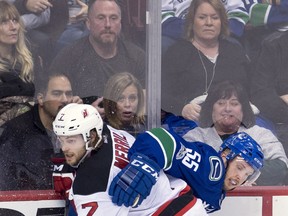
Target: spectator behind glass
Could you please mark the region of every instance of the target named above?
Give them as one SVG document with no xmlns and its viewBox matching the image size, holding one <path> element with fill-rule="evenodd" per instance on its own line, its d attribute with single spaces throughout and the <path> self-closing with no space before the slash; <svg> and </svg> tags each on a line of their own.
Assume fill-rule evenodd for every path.
<svg viewBox="0 0 288 216">
<path fill-rule="evenodd" d="M 249 61 L 244 51 L 239 44 L 233 43 L 226 39 L 229 34 L 228 21 L 225 9 L 222 3 L 218 0 L 193 0 L 190 6 L 186 21 L 185 39 L 179 41 L 169 48 L 162 60 L 162 109 L 168 112 L 172 112 L 176 115 L 183 115 L 185 118 L 197 121 L 199 117 L 201 100 L 210 92 L 211 87 L 220 82 L 227 79 L 236 80 L 246 87 L 247 85 L 247 75 L 249 67 Z M 198 101 L 195 101 L 189 102 L 196 97 Z"/>
<path fill-rule="evenodd" d="M 26 44 L 26 40 L 24 34 L 24 26 L 20 18 L 20 16 L 15 6 L 5 1 L 0 1 L 0 125 L 9 120 L 30 109 L 30 105 L 29 102 L 32 102 L 35 90 L 33 82 L 34 78 L 34 74 L 40 73 L 41 69 L 39 58 L 32 55 Z"/>
<path fill-rule="evenodd" d="M 37 94 L 37 102 L 31 110 L 7 122 L 1 127 L 0 148 L 1 171 L 0 176 L 0 190 L 31 190 L 52 189 L 52 164 L 51 160 L 53 155 L 60 152 L 60 147 L 56 137 L 52 130 L 52 123 L 59 110 L 67 104 L 71 102 L 76 102 L 81 103 L 82 101 L 78 96 L 73 96 L 70 81 L 64 74 L 53 74 L 43 82 L 42 88 Z"/>
<path fill-rule="evenodd" d="M 183 37 L 185 20 L 188 12 L 189 7 L 192 1 L 193 0 L 184 0 L 180 1 L 176 0 L 162 0 L 162 6 L 161 10 L 162 16 L 162 52 L 164 53 L 167 49 L 170 46 L 178 40 Z M 227 0 L 222 2 L 225 8 L 229 21 L 229 28 L 231 32 L 232 36 L 238 37 L 242 36 L 244 32 L 244 27 L 251 17 L 251 21 L 255 19 L 255 16 L 252 16 L 249 18 L 249 14 L 242 0 Z M 265 14 L 265 11 L 259 13 Z"/>
<path fill-rule="evenodd" d="M 263 37 L 263 33 L 266 34 L 277 29 L 282 31 L 287 29 L 288 18 L 287 13 L 288 9 L 287 5 L 287 1 L 282 1 L 242 0 L 223 0 L 222 2 L 226 10 L 229 21 L 229 27 L 231 34 L 241 41 L 244 39 L 248 49 L 255 48 L 253 42 L 257 44 L 261 43 Z M 183 36 L 185 19 L 188 12 L 188 8 L 192 0 L 162 0 L 162 6 L 161 10 L 162 14 L 162 52 L 166 51 L 168 47 L 174 43 Z"/>
<path fill-rule="evenodd" d="M 288 162 L 282 145 L 270 130 L 255 125 L 255 117 L 252 111 L 247 95 L 242 86 L 237 83 L 229 81 L 225 81 L 216 86 L 207 97 L 206 101 L 202 105 L 201 113 L 199 121 L 199 127 L 192 130 L 182 137 L 188 141 L 199 141 L 207 143 L 217 150 L 225 139 L 238 132 L 245 132 L 248 134 L 262 147 L 265 160 L 261 175 L 257 181 L 257 185 L 283 185 L 288 172 L 287 166 Z"/>
<path fill-rule="evenodd" d="M 57 41 L 56 48 L 56 54 L 63 48 L 68 45 L 72 43 L 76 40 L 88 35 L 89 33 L 85 23 L 87 16 L 88 9 L 87 0 L 68 0 L 69 10 L 69 20 L 65 29 L 60 36 Z"/>
<path fill-rule="evenodd" d="M 74 93 L 82 98 L 94 96 L 102 96 L 103 94 L 104 87 L 110 77 L 111 76 L 120 72 L 128 71 L 132 71 L 134 76 L 141 82 L 143 86 L 145 79 L 145 54 L 143 50 L 135 45 L 120 38 L 121 28 L 121 11 L 119 6 L 115 0 L 90 0 L 88 7 L 88 17 L 86 22 L 88 30 L 91 31 L 89 35 L 68 46 L 61 50 L 54 60 L 51 66 L 51 71 L 69 72 Z M 99 106 L 103 99 L 100 98 L 89 102 L 97 109 L 102 116 L 104 111 Z"/>
<path fill-rule="evenodd" d="M 260 114 L 273 122 L 275 126 L 277 136 L 282 143 L 287 155 L 288 153 L 288 70 L 287 72 L 288 64 L 288 31 L 283 33 L 275 33 L 272 37 L 265 40 L 262 45 L 262 49 L 256 63 L 255 71 L 253 71 L 251 85 L 251 101 L 260 109 Z"/>
<path fill-rule="evenodd" d="M 67 0 L 8 0 L 14 4 L 18 10 L 23 20 L 25 25 L 26 33 L 27 37 L 32 44 L 36 47 L 39 53 L 43 60 L 43 65 L 45 66 L 45 70 L 49 66 L 52 60 L 55 43 L 59 36 L 63 31 L 67 23 L 68 19 L 68 9 Z"/>
<path fill-rule="evenodd" d="M 261 50 L 262 43 L 265 38 L 276 32 L 282 32 L 288 30 L 288 0 L 277 1 L 273 1 L 267 0 L 268 1 L 256 0 L 236 0 L 238 1 L 242 1 L 248 14 L 249 14 L 249 19 L 245 19 L 245 17 L 239 17 L 239 21 L 246 23 L 245 33 L 241 39 L 252 62 L 256 60 L 258 55 Z M 232 1 L 237 1 L 235 0 L 229 0 Z"/>
<path fill-rule="evenodd" d="M 127 72 L 124 72 L 113 75 L 108 81 L 104 90 L 104 98 L 103 102 L 107 124 L 117 129 L 125 130 L 131 134 L 136 137 L 139 132 L 144 132 L 145 128 L 144 121 L 144 106 L 145 101 L 144 96 L 143 89 L 139 81 L 131 74 Z"/>
<path fill-rule="evenodd" d="M 54 6 L 47 0 L 29 0 L 25 1 L 21 0 L 7 0 L 8 2 L 13 3 L 19 12 L 21 16 L 21 18 L 27 31 L 43 26 L 49 23 L 50 19 L 50 8 Z"/>
</svg>

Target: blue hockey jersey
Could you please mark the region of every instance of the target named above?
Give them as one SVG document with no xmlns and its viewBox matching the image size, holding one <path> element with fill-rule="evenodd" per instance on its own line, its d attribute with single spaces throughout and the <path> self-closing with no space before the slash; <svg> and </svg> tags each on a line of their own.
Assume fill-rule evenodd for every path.
<svg viewBox="0 0 288 216">
<path fill-rule="evenodd" d="M 198 142 L 188 142 L 172 131 L 168 131 L 162 128 L 154 128 L 139 135 L 129 151 L 129 156 L 133 155 L 133 153 L 138 152 L 148 156 L 149 158 L 154 160 L 169 175 L 185 180 L 187 183 L 193 190 L 194 195 L 202 200 L 206 210 L 209 213 L 220 209 L 221 203 L 225 196 L 225 191 L 223 191 L 223 187 L 225 175 L 225 167 L 223 161 L 217 152 L 210 146 L 204 143 Z"/>
</svg>

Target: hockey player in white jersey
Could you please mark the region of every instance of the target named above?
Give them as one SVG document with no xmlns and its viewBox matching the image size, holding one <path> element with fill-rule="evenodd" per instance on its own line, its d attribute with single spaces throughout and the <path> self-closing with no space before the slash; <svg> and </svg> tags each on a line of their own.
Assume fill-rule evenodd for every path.
<svg viewBox="0 0 288 216">
<path fill-rule="evenodd" d="M 69 194 L 69 198 L 74 205 L 78 215 L 124 215 L 176 215 L 174 214 L 200 216 L 207 214 L 200 199 L 195 198 L 189 186 L 182 180 L 174 178 L 168 178 L 160 169 L 158 165 L 144 155 L 136 154 L 129 161 L 128 156 L 128 151 L 135 139 L 131 135 L 124 131 L 117 130 L 104 124 L 97 110 L 92 105 L 74 104 L 69 104 L 60 110 L 53 123 L 53 130 L 57 135 L 61 143 L 61 147 L 66 159 L 67 164 L 73 167 L 76 172 L 74 181 L 71 189 L 71 173 L 62 173 L 55 170 L 54 177 L 55 189 L 59 192 L 70 190 Z M 108 189 L 112 180 L 125 167 L 126 176 L 131 179 L 130 183 L 135 186 L 137 192 L 136 196 L 126 196 L 127 205 L 118 206 L 112 202 L 112 197 L 108 195 Z M 152 187 L 151 192 L 147 192 Z M 125 207 L 130 205 L 134 207 Z"/>
</svg>

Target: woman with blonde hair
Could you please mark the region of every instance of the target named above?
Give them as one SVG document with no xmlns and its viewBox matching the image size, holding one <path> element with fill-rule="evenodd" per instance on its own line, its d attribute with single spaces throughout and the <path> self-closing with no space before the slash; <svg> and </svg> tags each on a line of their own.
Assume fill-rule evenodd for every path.
<svg viewBox="0 0 288 216">
<path fill-rule="evenodd" d="M 28 48 L 26 42 L 24 25 L 20 18 L 20 15 L 15 6 L 4 0 L 0 1 L 0 91 L 0 126 L 6 121 L 13 118 L 29 109 L 29 102 L 32 102 L 35 90 L 33 82 L 34 80 L 34 71 L 40 72 L 40 61 L 39 57 L 34 60 L 31 52 Z"/>
<path fill-rule="evenodd" d="M 104 107 L 106 120 L 108 124 L 117 129 L 124 130 L 135 136 L 140 132 L 145 131 L 144 108 L 144 96 L 143 89 L 139 81 L 131 74 L 127 72 L 124 72 L 113 75 L 108 81 L 104 90 L 104 95 L 103 105 Z"/>
</svg>

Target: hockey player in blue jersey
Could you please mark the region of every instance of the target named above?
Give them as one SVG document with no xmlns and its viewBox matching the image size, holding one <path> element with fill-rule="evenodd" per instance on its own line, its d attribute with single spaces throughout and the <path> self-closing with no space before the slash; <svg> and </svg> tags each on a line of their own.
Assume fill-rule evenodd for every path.
<svg viewBox="0 0 288 216">
<path fill-rule="evenodd" d="M 204 143 L 198 142 L 188 142 L 173 132 L 160 128 L 156 128 L 139 135 L 129 151 L 129 158 L 135 158 L 135 155 L 144 155 L 158 164 L 169 175 L 185 180 L 192 189 L 195 196 L 203 201 L 207 214 L 220 209 L 222 201 L 225 197 L 226 191 L 232 190 L 238 186 L 248 182 L 253 183 L 260 174 L 260 170 L 263 165 L 263 154 L 261 148 L 250 136 L 243 132 L 232 135 L 226 140 L 222 144 L 219 152 L 217 152 L 210 146 Z M 143 184 L 142 180 L 133 178 L 139 170 L 133 169 L 137 165 L 141 167 L 141 163 L 138 163 L 133 160 L 116 176 L 112 182 L 108 193 L 113 196 L 113 202 L 119 204 L 129 205 L 128 200 L 134 200 L 135 196 L 141 197 L 141 200 L 145 199 L 145 194 L 134 189 L 139 184 Z"/>
</svg>

